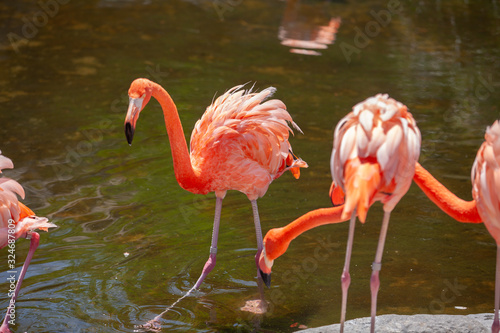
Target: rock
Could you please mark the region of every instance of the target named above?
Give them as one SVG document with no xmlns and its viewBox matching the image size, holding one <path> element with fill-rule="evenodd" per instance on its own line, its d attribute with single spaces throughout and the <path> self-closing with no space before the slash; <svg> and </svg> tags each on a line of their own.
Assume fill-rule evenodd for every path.
<svg viewBox="0 0 500 333">
<path fill-rule="evenodd" d="M 377 316 L 376 321 L 376 332 L 379 333 L 483 333 L 487 333 L 491 332 L 491 326 L 493 318 L 493 314 L 486 314 L 458 315 L 430 315 L 426 314 L 410 315 L 393 315 L 395 314 Z M 346 321 L 345 325 L 344 333 L 365 333 L 370 331 L 370 318 L 367 317 Z M 299 331 L 302 333 L 330 333 L 339 332 L 340 324 L 332 325 L 309 329 Z"/>
</svg>

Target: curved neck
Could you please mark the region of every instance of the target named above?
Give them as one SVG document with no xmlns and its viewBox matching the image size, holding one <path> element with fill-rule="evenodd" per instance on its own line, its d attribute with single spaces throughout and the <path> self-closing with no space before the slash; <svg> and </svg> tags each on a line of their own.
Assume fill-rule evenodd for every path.
<svg viewBox="0 0 500 333">
<path fill-rule="evenodd" d="M 322 225 L 343 222 L 349 219 L 342 219 L 341 217 L 344 205 L 336 207 L 316 209 L 305 214 L 284 227 L 276 229 L 281 233 L 279 235 L 285 251 L 291 241 L 303 233 L 311 229 Z M 276 257 L 282 254 L 280 252 Z M 270 258 L 273 255 L 269 254 Z"/>
<path fill-rule="evenodd" d="M 179 117 L 177 109 L 170 95 L 159 85 L 151 81 L 152 87 L 152 96 L 157 99 L 161 106 L 163 111 L 166 128 L 168 134 L 173 160 L 174 170 L 177 181 L 181 187 L 192 192 L 196 191 L 197 187 L 198 179 L 192 167 L 189 153 L 183 129 Z"/>
<path fill-rule="evenodd" d="M 471 223 L 478 223 L 482 222 L 477 210 L 476 203 L 474 200 L 468 202 L 457 197 L 438 181 L 425 169 L 418 163 L 416 163 L 415 173 L 413 180 L 418 185 L 431 201 L 433 201 L 440 209 L 453 218 L 460 222 Z"/>
</svg>

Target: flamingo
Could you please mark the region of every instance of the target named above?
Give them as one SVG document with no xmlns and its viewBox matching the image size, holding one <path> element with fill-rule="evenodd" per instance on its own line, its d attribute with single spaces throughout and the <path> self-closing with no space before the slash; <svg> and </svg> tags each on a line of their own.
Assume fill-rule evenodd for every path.
<svg viewBox="0 0 500 333">
<path fill-rule="evenodd" d="M 346 195 L 341 218 L 350 218 L 345 264 L 341 278 L 342 293 L 341 324 L 340 332 L 343 332 L 346 310 L 348 288 L 350 284 L 349 266 L 351 257 L 356 215 L 363 224 L 365 222 L 368 209 L 374 202 L 379 201 L 383 204 L 384 216 L 370 281 L 371 293 L 371 332 L 375 331 L 376 302 L 380 283 L 379 276 L 384 245 L 391 211 L 409 189 L 420 153 L 421 135 L 413 117 L 405 105 L 391 98 L 386 94 L 378 94 L 354 106 L 352 111 L 337 124 L 334 135 L 334 145 L 331 158 L 331 170 L 334 181 Z"/>
<path fill-rule="evenodd" d="M 198 288 L 216 264 L 217 245 L 222 203 L 227 190 L 237 190 L 245 194 L 251 202 L 257 239 L 257 252 L 255 259 L 257 267 L 262 246 L 262 235 L 258 211 L 257 200 L 265 194 L 271 182 L 289 169 L 297 180 L 300 175 L 300 168 L 307 168 L 307 163 L 293 154 L 288 138 L 293 128 L 302 133 L 299 127 L 294 123 L 283 102 L 277 99 L 267 100 L 276 90 L 273 86 L 258 92 L 242 89 L 243 85 L 234 86 L 214 101 L 196 123 L 192 133 L 189 153 L 177 109 L 170 95 L 158 84 L 146 79 L 136 79 L 132 83 L 128 93 L 130 98 L 129 106 L 125 121 L 125 132 L 128 143 L 131 145 L 139 115 L 149 101 L 153 97 L 161 104 L 171 148 L 176 179 L 182 188 L 196 194 L 205 194 L 215 191 L 216 203 L 213 230 L 209 257 L 198 280 L 190 291 Z"/>
<path fill-rule="evenodd" d="M 461 222 L 479 223 L 483 220 L 487 229 L 496 242 L 497 246 L 496 276 L 495 287 L 495 309 L 492 332 L 496 333 L 500 331 L 499 311 L 500 301 L 500 122 L 496 120 L 493 125 L 487 128 L 484 141 L 478 151 L 471 171 L 472 191 L 473 201 L 465 201 L 458 198 L 442 185 L 429 173 L 421 166 L 417 164 L 414 180 L 417 184 L 434 203 L 450 216 Z"/>
<path fill-rule="evenodd" d="M 56 227 L 55 224 L 48 222 L 48 218 L 36 216 L 33 211 L 22 203 L 18 201 L 17 195 L 24 199 L 25 193 L 23 188 L 17 181 L 4 177 L 0 177 L 0 248 L 9 247 L 8 264 L 10 269 L 7 273 L 10 275 L 9 281 L 12 280 L 11 285 L 15 282 L 15 271 L 13 271 L 15 266 L 15 242 L 19 237 L 30 239 L 30 245 L 27 257 L 21 270 L 18 281 L 14 289 L 9 291 L 8 295 L 11 296 L 6 315 L 0 328 L 0 333 L 4 333 L 11 332 L 9 328 L 9 323 L 13 323 L 15 316 L 15 304 L 23 280 L 31 260 L 38 245 L 40 236 L 33 230 L 38 229 L 45 231 L 49 228 Z M 13 164 L 10 159 L 2 155 L 0 150 L 0 175 L 3 169 L 13 168 Z"/>
</svg>

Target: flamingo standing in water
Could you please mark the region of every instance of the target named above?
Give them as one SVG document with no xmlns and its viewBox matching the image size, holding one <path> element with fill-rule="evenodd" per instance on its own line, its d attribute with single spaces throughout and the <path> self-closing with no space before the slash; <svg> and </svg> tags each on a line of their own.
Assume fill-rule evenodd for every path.
<svg viewBox="0 0 500 333">
<path fill-rule="evenodd" d="M 467 222 L 478 223 L 483 221 L 489 232 L 495 240 L 497 245 L 496 279 L 495 284 L 495 312 L 491 332 L 496 333 L 500 331 L 499 311 L 500 301 L 500 125 L 498 120 L 486 129 L 485 141 L 478 150 L 471 172 L 472 189 L 473 201 L 465 201 L 458 198 L 444 187 L 421 166 L 417 165 L 415 176 L 415 182 L 434 203 L 452 217 L 461 222 Z"/>
<path fill-rule="evenodd" d="M 11 274 L 15 266 L 15 242 L 18 238 L 22 237 L 30 240 L 30 245 L 27 257 L 21 270 L 18 281 L 14 290 L 9 290 L 8 295 L 12 297 L 7 308 L 7 313 L 0 328 L 0 333 L 5 333 L 10 332 L 9 326 L 9 322 L 15 321 L 15 303 L 23 280 L 34 253 L 39 244 L 39 234 L 33 230 L 38 229 L 46 231 L 50 228 L 56 226 L 43 217 L 37 217 L 31 209 L 18 201 L 17 195 L 24 199 L 25 193 L 21 185 L 15 181 L 6 177 L 0 177 L 0 248 L 9 246 L 8 265 L 11 269 L 7 272 L 12 279 L 11 286 L 15 279 L 15 271 L 13 276 Z M 0 175 L 3 169 L 13 168 L 13 164 L 11 160 L 0 153 Z"/>
<path fill-rule="evenodd" d="M 341 326 L 340 331 L 343 332 L 347 301 L 347 293 L 350 282 L 349 267 L 351 257 L 356 215 L 363 224 L 365 222 L 368 209 L 375 201 L 381 201 L 383 205 L 384 216 L 370 282 L 371 290 L 371 333 L 375 328 L 376 304 L 380 282 L 379 276 L 384 245 L 391 211 L 408 190 L 410 186 L 420 152 L 421 135 L 411 114 L 403 104 L 391 98 L 386 94 L 378 94 L 354 106 L 352 111 L 337 124 L 334 136 L 334 146 L 331 158 L 331 169 L 334 182 L 345 192 L 345 201 L 341 218 L 351 218 L 349 229 L 345 263 L 341 279 L 342 291 Z"/>
<path fill-rule="evenodd" d="M 260 253 L 262 249 L 262 235 L 256 200 L 264 195 L 272 181 L 289 169 L 297 179 L 300 175 L 300 168 L 307 168 L 307 163 L 295 156 L 288 140 L 292 127 L 301 132 L 300 128 L 294 123 L 283 102 L 276 99 L 265 101 L 275 92 L 275 88 L 270 87 L 258 93 L 242 89 L 243 85 L 235 86 L 214 101 L 206 110 L 200 120 L 196 123 L 192 133 L 189 153 L 176 106 L 168 93 L 159 85 L 147 79 L 136 79 L 131 85 L 129 92 L 130 102 L 125 121 L 125 133 L 129 144 L 131 144 L 139 114 L 153 96 L 161 105 L 170 142 L 176 179 L 181 187 L 193 193 L 200 194 L 215 192 L 216 198 L 215 216 L 209 257 L 198 280 L 191 290 L 197 289 L 216 264 L 217 244 L 222 202 L 227 190 L 237 190 L 247 195 L 252 205 L 257 241 L 258 250 L 255 258 L 257 266 Z"/>
</svg>

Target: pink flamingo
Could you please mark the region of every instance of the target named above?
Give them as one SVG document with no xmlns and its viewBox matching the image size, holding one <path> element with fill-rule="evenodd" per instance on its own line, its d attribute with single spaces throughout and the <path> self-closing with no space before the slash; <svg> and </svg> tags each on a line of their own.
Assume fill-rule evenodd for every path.
<svg viewBox="0 0 500 333">
<path fill-rule="evenodd" d="M 370 282 L 371 290 L 371 332 L 374 332 L 376 311 L 377 296 L 380 283 L 379 276 L 384 245 L 391 211 L 408 190 L 410 186 L 420 152 L 421 136 L 414 120 L 407 107 L 384 94 L 379 94 L 354 106 L 353 110 L 337 124 L 334 136 L 334 146 L 331 159 L 331 170 L 334 181 L 345 193 L 345 201 L 341 219 L 351 217 L 348 238 L 345 264 L 341 279 L 342 291 L 341 326 L 340 331 L 343 332 L 347 301 L 347 294 L 350 283 L 349 266 L 352 250 L 356 214 L 364 224 L 368 209 L 375 202 L 380 200 L 383 204 L 384 216 Z"/>
<path fill-rule="evenodd" d="M 417 184 L 435 204 L 452 217 L 461 222 L 467 222 L 478 223 L 483 221 L 489 232 L 495 240 L 497 245 L 496 279 L 495 286 L 495 312 L 491 332 L 496 333 L 500 331 L 499 311 L 500 301 L 500 125 L 498 120 L 486 129 L 485 141 L 478 150 L 471 173 L 473 201 L 465 201 L 458 198 L 443 186 L 422 167 L 418 163 L 414 179 Z"/>
<path fill-rule="evenodd" d="M 39 244 L 39 234 L 32 230 L 39 229 L 45 231 L 52 227 L 57 227 L 43 217 L 37 217 L 33 211 L 17 200 L 17 195 L 24 199 L 25 193 L 21 185 L 15 181 L 6 177 L 0 177 L 0 248 L 9 247 L 8 264 L 10 270 L 7 274 L 11 274 L 15 266 L 15 242 L 18 238 L 22 237 L 30 240 L 30 245 L 27 257 L 21 270 L 18 281 L 14 290 L 9 291 L 9 295 L 11 299 L 7 308 L 7 313 L 0 328 L 0 333 L 5 333 L 10 332 L 9 323 L 15 322 L 15 304 L 22 282 L 35 251 Z M 0 174 L 3 169 L 13 168 L 13 164 L 11 160 L 0 153 Z M 14 275 L 10 275 L 12 279 L 11 286 L 15 280 L 15 271 Z"/>
<path fill-rule="evenodd" d="M 192 133 L 189 153 L 176 106 L 168 93 L 159 85 L 147 79 L 138 79 L 133 81 L 129 90 L 130 103 L 125 121 L 125 133 L 129 144 L 131 144 L 139 114 L 153 96 L 161 105 L 170 142 L 176 179 L 181 187 L 193 193 L 200 194 L 215 192 L 216 204 L 213 231 L 209 257 L 198 280 L 191 290 L 197 289 L 216 264 L 217 244 L 222 202 L 227 190 L 237 190 L 245 194 L 251 202 L 255 224 L 258 250 L 255 258 L 257 266 L 260 253 L 262 249 L 262 235 L 256 200 L 265 194 L 271 182 L 289 169 L 297 179 L 300 176 L 300 167 L 308 167 L 305 162 L 293 154 L 288 138 L 292 129 L 289 125 L 301 132 L 299 127 L 294 123 L 283 102 L 276 99 L 266 101 L 276 90 L 271 87 L 257 93 L 242 89 L 243 85 L 235 86 L 214 101 L 196 123 Z"/>
</svg>

